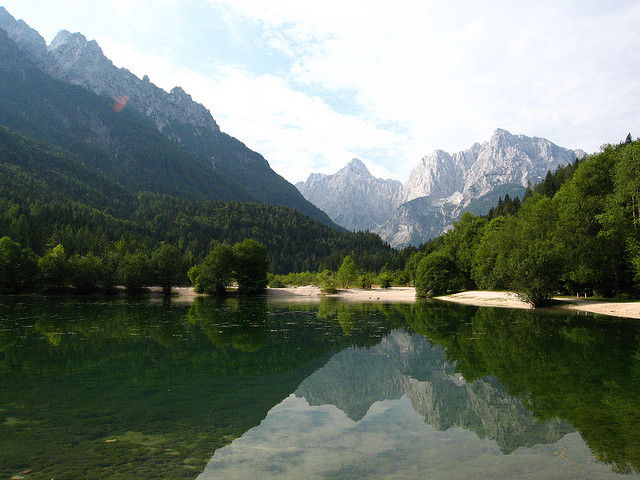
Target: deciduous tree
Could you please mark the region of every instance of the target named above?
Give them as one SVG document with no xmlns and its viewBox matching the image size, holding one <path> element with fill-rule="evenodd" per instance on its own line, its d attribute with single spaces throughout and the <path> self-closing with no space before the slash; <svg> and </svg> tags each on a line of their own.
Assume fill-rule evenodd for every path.
<svg viewBox="0 0 640 480">
<path fill-rule="evenodd" d="M 266 247 L 258 241 L 251 239 L 246 239 L 239 243 L 236 243 L 233 247 L 233 251 L 235 266 L 234 268 L 236 281 L 240 292 L 253 294 L 265 292 L 267 284 L 267 276 L 269 268 L 269 260 Z"/>
<path fill-rule="evenodd" d="M 346 255 L 344 258 L 342 263 L 337 272 L 338 279 L 342 284 L 344 288 L 349 288 L 350 283 L 356 281 L 357 277 L 357 267 L 354 261 L 350 255 Z"/>
</svg>

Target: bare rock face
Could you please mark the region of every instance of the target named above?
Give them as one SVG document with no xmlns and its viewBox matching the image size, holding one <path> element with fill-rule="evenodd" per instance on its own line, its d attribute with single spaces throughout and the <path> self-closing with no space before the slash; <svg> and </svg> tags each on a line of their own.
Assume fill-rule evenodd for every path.
<svg viewBox="0 0 640 480">
<path fill-rule="evenodd" d="M 0 6 L 0 28 L 6 31 L 8 35 L 22 51 L 26 52 L 30 60 L 40 67 L 44 66 L 47 54 L 47 46 L 43 37 L 36 31 L 32 29 L 22 20 L 16 21 L 14 17 L 10 15 L 6 9 Z"/>
<path fill-rule="evenodd" d="M 553 171 L 559 167 L 573 162 L 578 158 L 585 156 L 585 152 L 578 150 L 571 150 L 560 147 L 545 139 L 535 137 L 531 138 L 523 135 L 513 135 L 502 129 L 497 129 L 489 142 L 484 143 L 479 149 L 472 165 L 467 171 L 464 186 L 462 191 L 466 199 L 478 198 L 492 190 L 499 185 L 520 183 L 524 188 L 529 184 L 534 185 L 541 182 L 549 170 Z"/>
<path fill-rule="evenodd" d="M 549 171 L 568 164 L 585 155 L 583 151 L 562 148 L 545 139 L 512 134 L 497 128 L 489 141 L 475 144 L 465 151 L 452 154 L 438 150 L 424 157 L 412 171 L 408 180 L 400 189 L 392 181 L 378 179 L 347 167 L 334 175 L 312 174 L 306 182 L 297 185 L 302 194 L 310 201 L 326 211 L 336 223 L 351 229 L 356 225 L 371 229 L 394 247 L 416 245 L 445 233 L 472 202 L 507 186 L 521 186 L 523 191 L 528 186 L 541 182 Z"/>
<path fill-rule="evenodd" d="M 400 203 L 402 185 L 399 181 L 379 179 L 373 176 L 368 170 L 364 163 L 358 159 L 354 159 L 334 175 L 311 174 L 305 182 L 299 182 L 296 186 L 303 196 L 327 213 L 333 221 L 350 230 L 357 231 L 374 230 L 386 221 Z"/>
<path fill-rule="evenodd" d="M 562 148 L 545 139 L 520 135 L 513 135 L 502 129 L 496 129 L 490 140 L 481 144 L 476 143 L 468 150 L 451 155 L 438 151 L 426 157 L 422 161 L 412 172 L 408 181 L 404 186 L 404 195 L 405 201 L 424 196 L 431 196 L 435 199 L 444 199 L 459 191 L 462 195 L 461 204 L 467 204 L 472 200 L 488 193 L 498 186 L 507 184 L 534 185 L 543 180 L 547 172 L 568 164 L 585 155 L 582 151 Z"/>
<path fill-rule="evenodd" d="M 456 205 L 449 203 L 436 204 L 432 197 L 425 196 L 416 198 L 400 205 L 393 213 L 389 220 L 374 231 L 390 245 L 401 248 L 410 245 L 419 245 L 427 239 L 435 238 L 448 230 L 455 215 Z"/>
<path fill-rule="evenodd" d="M 464 174 L 464 168 L 456 158 L 441 150 L 437 150 L 421 159 L 420 163 L 415 167 L 411 173 L 408 181 L 403 188 L 403 199 L 405 202 L 422 197 L 429 197 L 440 198 L 447 197 L 457 191 L 461 190 L 461 180 Z"/>
<path fill-rule="evenodd" d="M 65 30 L 60 31 L 48 47 L 41 35 L 21 20 L 17 21 L 4 8 L 0 6 L 0 26 L 16 44 L 33 62 L 55 78 L 78 85 L 100 94 L 106 95 L 151 117 L 161 132 L 171 121 L 218 132 L 219 128 L 209 111 L 202 105 L 196 102 L 178 86 L 168 93 L 150 82 L 146 75 L 142 80 L 124 68 L 118 68 L 105 56 L 97 43 L 93 40 L 89 41 L 80 33 L 71 33 Z"/>
<path fill-rule="evenodd" d="M 146 77 L 141 80 L 126 69 L 117 68 L 103 53 L 95 41 L 89 41 L 79 33 L 72 34 L 63 30 L 57 35 L 48 48 L 48 56 L 47 71 L 55 77 L 68 82 L 80 85 L 96 92 L 129 103 L 133 108 L 153 118 L 160 130 L 173 121 L 198 127 L 219 131 L 218 126 L 208 110 L 203 105 L 196 103 L 181 87 L 176 87 L 168 93 L 156 86 Z"/>
</svg>

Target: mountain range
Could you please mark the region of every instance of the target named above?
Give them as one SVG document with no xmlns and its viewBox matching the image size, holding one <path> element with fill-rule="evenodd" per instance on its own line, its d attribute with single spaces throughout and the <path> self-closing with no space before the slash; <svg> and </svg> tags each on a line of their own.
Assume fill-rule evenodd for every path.
<svg viewBox="0 0 640 480">
<path fill-rule="evenodd" d="M 271 169 L 264 157 L 222 131 L 210 112 L 178 86 L 167 92 L 153 84 L 146 76 L 140 79 L 124 68 L 118 68 L 105 56 L 97 43 L 86 39 L 82 34 L 62 30 L 48 46 L 38 32 L 0 6 L 0 126 L 8 129 L 1 137 L 15 142 L 15 133 L 33 143 L 26 149 L 62 153 L 74 166 L 65 170 L 75 183 L 91 182 L 111 206 L 116 190 L 130 210 L 138 195 L 148 193 L 193 201 L 244 201 L 292 208 L 332 228 L 374 232 L 395 248 L 418 244 L 444 233 L 464 211 L 481 214 L 496 204 L 499 196 L 521 196 L 527 185 L 539 182 L 547 172 L 583 156 L 584 152 L 560 148 L 547 140 L 516 135 L 497 129 L 490 141 L 452 155 L 439 150 L 423 158 L 404 185 L 400 181 L 375 178 L 360 160 L 355 159 L 334 175 L 313 174 L 295 187 Z M 95 202 L 89 206 L 102 210 L 105 206 Z M 20 166 L 34 169 L 35 161 L 28 165 L 23 161 Z M 51 165 L 38 164 L 41 171 Z"/>
<path fill-rule="evenodd" d="M 379 234 L 386 241 L 396 247 L 419 244 L 442 234 L 452 227 L 453 222 L 465 211 L 484 215 L 503 195 L 523 196 L 527 186 L 540 183 L 547 173 L 583 157 L 585 152 L 560 147 L 545 139 L 512 134 L 502 129 L 496 129 L 490 140 L 481 144 L 477 142 L 467 150 L 452 154 L 438 150 L 424 157 L 413 170 L 405 184 L 395 180 L 385 180 L 374 177 L 361 160 L 355 159 L 334 175 L 311 174 L 305 182 L 299 182 L 296 186 L 307 199 L 323 210 L 337 223 L 351 230 L 369 230 Z"/>
<path fill-rule="evenodd" d="M 222 132 L 210 112 L 179 87 L 167 92 L 154 85 L 146 76 L 141 80 L 126 69 L 115 67 L 95 41 L 88 41 L 82 34 L 61 31 L 48 46 L 42 36 L 23 21 L 14 19 L 4 7 L 0 7 L 0 125 L 52 148 L 64 151 L 136 192 L 151 192 L 195 200 L 247 201 L 291 207 L 332 227 L 338 228 L 326 214 L 305 199 L 294 186 L 272 170 L 265 159 L 238 140 Z"/>
</svg>

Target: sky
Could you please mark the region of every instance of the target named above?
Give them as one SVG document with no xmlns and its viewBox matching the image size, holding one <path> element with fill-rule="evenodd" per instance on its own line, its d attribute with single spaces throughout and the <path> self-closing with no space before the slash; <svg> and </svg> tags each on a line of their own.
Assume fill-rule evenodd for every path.
<svg viewBox="0 0 640 480">
<path fill-rule="evenodd" d="M 640 133 L 640 0 L 487 0 L 482 2 L 469 0 L 324 0 L 318 3 L 301 0 L 105 0 L 5 0 L 1 3 L 15 18 L 24 20 L 50 43 L 59 30 L 78 32 L 97 42 L 113 63 L 168 90 L 178 85 L 210 110 L 221 129 L 262 154 L 276 172 L 295 184 L 314 172 L 333 174 L 353 158 L 362 159 L 375 176 L 405 181 L 422 157 L 437 149 L 453 153 L 488 140 L 497 127 L 514 133 L 546 138 L 564 148 L 580 148 L 591 154 L 607 143 L 619 143 L 630 133 L 635 139 Z"/>
</svg>

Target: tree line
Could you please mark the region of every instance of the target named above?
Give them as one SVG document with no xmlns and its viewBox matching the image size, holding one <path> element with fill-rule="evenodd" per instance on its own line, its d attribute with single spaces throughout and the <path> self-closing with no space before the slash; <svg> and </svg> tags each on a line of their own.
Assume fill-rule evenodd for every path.
<svg viewBox="0 0 640 480">
<path fill-rule="evenodd" d="M 640 142 L 628 138 L 624 143 L 604 146 L 600 152 L 547 176 L 545 181 L 528 191 L 523 202 L 515 207 L 510 201 L 511 211 L 479 218 L 466 212 L 447 234 L 425 245 L 408 260 L 406 270 L 414 281 L 419 296 L 432 296 L 465 289 L 514 290 L 534 306 L 548 305 L 555 294 L 585 295 L 609 297 L 637 295 L 640 278 Z"/>
<path fill-rule="evenodd" d="M 19 293 L 40 290 L 47 292 L 74 292 L 83 294 L 98 292 L 115 292 L 118 286 L 122 286 L 130 293 L 139 293 L 149 286 L 160 285 L 164 294 L 170 294 L 173 286 L 187 283 L 187 276 L 195 286 L 196 292 L 217 295 L 224 295 L 233 282 L 237 283 L 239 292 L 253 294 L 262 293 L 266 287 L 269 262 L 265 246 L 254 240 L 247 239 L 232 246 L 221 244 L 216 245 L 200 264 L 189 267 L 185 257 L 175 245 L 164 243 L 152 251 L 120 252 L 109 251 L 100 256 L 93 253 L 68 255 L 62 243 L 55 246 L 39 257 L 36 253 L 5 236 L 0 239 L 0 293 Z"/>
</svg>

